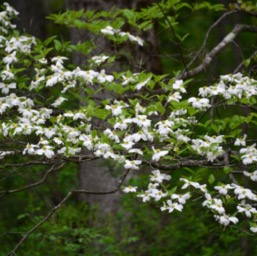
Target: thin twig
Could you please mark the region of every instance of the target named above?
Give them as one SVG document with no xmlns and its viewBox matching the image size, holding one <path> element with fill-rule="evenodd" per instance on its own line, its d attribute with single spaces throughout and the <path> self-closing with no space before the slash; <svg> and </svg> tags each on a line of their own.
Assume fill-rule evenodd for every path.
<svg viewBox="0 0 257 256">
<path fill-rule="evenodd" d="M 196 61 L 205 48 L 211 32 L 220 22 L 228 16 L 230 15 L 238 12 L 238 10 L 235 10 L 224 13 L 213 25 L 212 23 L 212 25 L 208 30 L 205 37 L 201 47 L 200 48 L 194 57 L 187 66 L 187 69 Z M 182 73 L 182 77 L 186 71 L 185 69 Z"/>
<path fill-rule="evenodd" d="M 224 37 L 222 41 L 211 50 L 211 52 L 207 53 L 204 58 L 201 64 L 195 68 L 183 74 L 179 75 L 178 79 L 187 79 L 196 75 L 202 72 L 213 60 L 216 55 L 236 38 L 237 35 L 243 31 L 253 32 L 257 32 L 257 26 L 246 25 L 242 24 L 236 24 L 232 31 Z"/>
<path fill-rule="evenodd" d="M 12 251 L 5 255 L 8 256 L 15 256 L 16 254 L 16 252 L 19 248 L 30 235 L 37 229 L 42 225 L 59 209 L 73 194 L 80 193 L 95 195 L 102 195 L 113 194 L 117 192 L 121 187 L 125 180 L 129 172 L 129 170 L 126 170 L 126 171 L 122 177 L 121 178 L 117 187 L 109 191 L 102 191 L 98 192 L 94 191 L 89 191 L 82 189 L 77 190 L 73 190 L 69 191 L 66 195 L 56 206 L 52 208 L 50 212 L 39 222 L 28 231 L 25 234 L 22 238 L 15 246 Z"/>
<path fill-rule="evenodd" d="M 68 162 L 80 163 L 88 161 L 90 161 L 95 160 L 100 158 L 93 155 L 76 155 L 78 156 L 66 157 L 65 156 L 61 158 Z"/>
<path fill-rule="evenodd" d="M 239 72 L 240 69 L 244 66 L 244 62 L 241 62 L 234 71 L 233 73 L 235 74 L 235 73 Z M 257 51 L 253 51 L 255 52 L 248 58 L 250 60 L 257 56 Z"/>
<path fill-rule="evenodd" d="M 16 252 L 23 242 L 37 229 L 49 219 L 64 203 L 70 198 L 73 193 L 72 191 L 69 191 L 65 197 L 64 197 L 60 203 L 53 208 L 52 209 L 44 218 L 28 231 L 25 234 L 22 238 L 16 245 L 12 251 L 9 253 L 5 255 L 7 256 L 15 256 L 16 254 Z"/>
<path fill-rule="evenodd" d="M 23 167 L 31 165 L 50 165 L 55 163 L 51 161 L 31 161 L 29 162 L 21 163 L 17 163 L 0 165 L 0 170 L 3 169 L 5 169 L 11 167 Z"/>
<path fill-rule="evenodd" d="M 187 73 L 187 67 L 186 63 L 182 50 L 180 41 L 171 23 L 170 22 L 169 17 L 168 19 L 167 15 L 160 4 L 157 1 L 156 3 L 157 5 L 163 14 L 165 19 L 166 19 L 166 20 L 173 35 L 176 41 L 174 41 L 175 44 L 178 48 L 180 58 L 183 65 Z"/>
<path fill-rule="evenodd" d="M 2 198 L 8 194 L 16 193 L 22 191 L 30 189 L 40 185 L 45 182 L 45 181 L 50 173 L 59 169 L 63 167 L 65 163 L 63 161 L 57 168 L 56 165 L 53 165 L 50 169 L 46 171 L 44 175 L 40 181 L 33 183 L 17 189 L 10 190 L 0 191 L 0 195 L 2 195 L 1 199 Z"/>
</svg>

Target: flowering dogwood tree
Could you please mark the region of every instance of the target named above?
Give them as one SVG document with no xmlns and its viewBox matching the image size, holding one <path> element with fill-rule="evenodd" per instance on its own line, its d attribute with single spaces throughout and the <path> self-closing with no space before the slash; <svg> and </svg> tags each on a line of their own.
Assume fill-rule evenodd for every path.
<svg viewBox="0 0 257 256">
<path fill-rule="evenodd" d="M 200 208 L 213 213 L 213 219 L 223 226 L 234 225 L 241 221 L 247 222 L 249 228 L 253 233 L 257 232 L 257 193 L 254 188 L 257 177 L 256 165 L 257 159 L 257 150 L 255 133 L 257 118 L 256 110 L 257 88 L 257 80 L 242 73 L 222 74 L 217 81 L 200 88 L 194 95 L 187 93 L 193 77 L 201 72 L 211 63 L 213 58 L 239 34 L 244 31 L 257 32 L 257 26 L 237 25 L 224 39 L 205 55 L 201 64 L 193 69 L 187 68 L 183 71 L 177 71 L 175 76 L 159 75 L 144 71 L 137 73 L 126 70 L 110 73 L 106 67 L 115 61 L 115 56 L 109 56 L 105 53 L 88 59 L 88 65 L 84 67 L 71 65 L 68 56 L 53 55 L 53 49 L 49 46 L 54 38 L 42 42 L 36 38 L 18 33 L 11 19 L 19 14 L 6 2 L 0 15 L 0 37 L 1 67 L 0 71 L 1 83 L 0 111 L 1 117 L 0 129 L 1 149 L 0 154 L 1 168 L 8 170 L 14 167 L 41 165 L 49 166 L 43 178 L 37 182 L 21 187 L 0 190 L 0 195 L 5 196 L 29 189 L 42 184 L 54 171 L 60 171 L 69 162 L 80 162 L 93 160 L 98 158 L 111 160 L 124 170 L 118 186 L 109 191 L 96 192 L 83 189 L 70 190 L 60 203 L 53 208 L 39 223 L 26 233 L 9 255 L 14 253 L 30 234 L 46 221 L 75 193 L 83 193 L 95 195 L 114 193 L 121 189 L 125 193 L 132 193 L 144 203 L 151 202 L 162 211 L 174 212 L 178 210 L 182 214 L 188 200 L 196 200 Z M 87 28 L 99 36 L 103 36 L 119 45 L 126 43 L 144 48 L 146 42 L 141 38 L 123 30 L 123 24 L 119 19 L 110 25 L 107 20 L 97 25 L 82 22 L 81 18 L 92 18 L 92 14 L 84 17 L 80 11 L 69 17 L 69 13 L 59 17 L 59 22 L 69 25 L 76 21 L 79 28 Z M 126 186 L 124 182 L 129 172 L 140 174 L 143 170 L 149 172 L 147 187 Z M 165 13 L 168 3 L 161 3 L 151 7 L 159 10 L 158 15 Z M 66 49 L 67 53 L 73 50 L 80 51 L 80 46 L 68 45 Z M 184 4 L 181 8 L 194 8 Z M 172 8 L 181 1 L 174 1 Z M 127 14 L 131 14 L 127 11 L 116 15 Z M 103 99 L 99 94 L 107 95 Z"/>
</svg>

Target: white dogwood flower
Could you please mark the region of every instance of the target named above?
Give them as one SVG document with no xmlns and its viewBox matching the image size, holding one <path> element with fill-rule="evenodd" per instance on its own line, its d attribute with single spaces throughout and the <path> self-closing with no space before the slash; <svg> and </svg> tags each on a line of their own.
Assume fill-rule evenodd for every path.
<svg viewBox="0 0 257 256">
<path fill-rule="evenodd" d="M 133 193 L 137 192 L 137 186 L 127 186 L 129 187 L 125 187 L 123 190 L 123 192 L 128 193 Z"/>
<path fill-rule="evenodd" d="M 185 193 L 187 194 L 172 194 L 171 199 L 173 199 L 177 200 L 179 204 L 183 204 L 182 205 L 186 203 L 186 199 L 187 201 L 191 196 L 189 192 Z"/>
<path fill-rule="evenodd" d="M 41 149 L 36 150 L 35 154 L 40 155 L 44 155 L 48 158 L 52 158 L 55 154 L 53 150 L 53 147 L 48 145 L 44 145 Z"/>
<path fill-rule="evenodd" d="M 157 162 L 161 159 L 160 158 L 168 154 L 169 152 L 170 151 L 166 150 L 155 149 L 153 145 L 152 149 L 154 152 L 153 157 L 152 155 L 152 160 L 154 161 L 158 161 Z"/>
<path fill-rule="evenodd" d="M 10 89 L 16 89 L 16 83 L 14 82 L 7 84 L 9 83 L 4 83 L 0 82 L 0 88 L 2 93 L 4 94 L 8 94 Z"/>
<path fill-rule="evenodd" d="M 165 180 L 170 180 L 171 178 L 171 176 L 169 175 L 163 174 L 158 170 L 153 170 L 152 173 L 152 175 L 150 175 L 150 181 L 156 182 L 158 183 L 162 183 L 164 179 Z"/>
<path fill-rule="evenodd" d="M 245 171 L 243 173 L 245 176 L 250 177 L 251 180 L 253 181 L 257 181 L 257 170 L 252 173 Z"/>
<path fill-rule="evenodd" d="M 97 78 L 100 83 L 103 83 L 107 81 L 108 82 L 112 82 L 114 79 L 115 78 L 111 75 L 107 75 L 105 72 L 105 70 L 100 70 L 102 71 L 98 74 Z"/>
<path fill-rule="evenodd" d="M 52 106 L 57 107 L 63 103 L 63 102 L 67 100 L 67 99 L 63 97 L 60 97 L 56 99 L 54 103 L 51 104 Z"/>
<path fill-rule="evenodd" d="M 191 103 L 194 108 L 198 109 L 203 110 L 210 107 L 211 105 L 209 103 L 209 99 L 207 98 L 199 98 L 201 99 L 194 97 L 192 97 L 188 99 L 188 102 Z"/>
<path fill-rule="evenodd" d="M 231 222 L 235 224 L 238 223 L 239 219 L 238 221 L 238 218 L 231 216 L 225 215 L 225 214 L 220 216 L 218 215 L 214 215 L 215 219 L 221 224 L 225 226 L 229 225 L 230 223 Z"/>
<path fill-rule="evenodd" d="M 127 160 L 126 159 L 125 164 L 124 166 L 126 170 L 127 169 L 138 170 L 139 169 L 138 165 L 139 165 L 143 162 L 140 160 L 135 160 L 129 161 L 131 160 Z"/>
<path fill-rule="evenodd" d="M 173 203 L 172 200 L 167 200 L 166 204 L 164 201 L 164 205 L 160 208 L 162 212 L 163 211 L 168 210 L 169 213 L 174 212 L 172 211 L 176 210 L 181 212 L 183 209 L 183 205 L 181 204 L 179 204 L 176 202 Z"/>
<path fill-rule="evenodd" d="M 257 210 L 249 204 L 245 204 L 244 202 L 239 205 L 237 207 L 238 212 L 242 212 L 240 213 L 244 212 L 247 217 L 250 218 L 252 217 L 252 214 L 256 214 L 257 212 Z"/>
</svg>

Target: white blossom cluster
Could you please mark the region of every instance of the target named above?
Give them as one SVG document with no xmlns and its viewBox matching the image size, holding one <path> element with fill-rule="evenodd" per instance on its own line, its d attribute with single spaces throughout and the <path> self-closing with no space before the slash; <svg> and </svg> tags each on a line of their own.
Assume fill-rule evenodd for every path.
<svg viewBox="0 0 257 256">
<path fill-rule="evenodd" d="M 240 150 L 241 158 L 242 158 L 243 164 L 247 165 L 253 163 L 253 162 L 257 162 L 257 150 L 255 146 L 257 145 L 254 144 L 245 148 L 241 148 Z"/>
<path fill-rule="evenodd" d="M 115 29 L 111 26 L 109 25 L 105 27 L 106 28 L 101 29 L 101 33 L 105 35 L 113 35 L 111 36 L 117 35 L 122 37 L 126 37 L 132 42 L 136 42 L 138 45 L 143 46 L 144 42 L 140 37 L 136 36 L 133 35 L 128 32 L 124 32 L 119 29 Z"/>
<path fill-rule="evenodd" d="M 153 74 L 139 73 L 133 74 L 129 72 L 117 74 L 109 74 L 104 68 L 99 69 L 109 57 L 104 55 L 91 58 L 98 66 L 97 70 L 80 67 L 70 68 L 66 63 L 69 59 L 64 56 L 49 57 L 38 52 L 35 37 L 17 36 L 17 33 L 10 33 L 14 27 L 10 22 L 12 16 L 18 14 L 6 3 L 5 10 L 0 15 L 2 19 L 0 26 L 6 36 L 0 36 L 0 50 L 3 56 L 0 73 L 0 138 L 5 141 L 18 142 L 15 148 L 5 148 L 0 150 L 0 161 L 19 153 L 26 157 L 48 160 L 72 157 L 81 160 L 86 149 L 92 158 L 110 159 L 130 171 L 140 172 L 146 165 L 152 169 L 146 191 L 131 185 L 122 189 L 126 193 L 132 192 L 144 202 L 153 201 L 163 211 L 173 212 L 175 210 L 181 212 L 184 208 L 186 203 L 196 191 L 204 198 L 203 206 L 213 212 L 216 220 L 223 225 L 236 224 L 239 220 L 238 213 L 252 219 L 251 230 L 257 233 L 256 210 L 253 205 L 257 200 L 256 194 L 239 183 L 217 184 L 212 189 L 212 194 L 206 184 L 201 184 L 186 178 L 181 178 L 182 186 L 176 190 L 165 184 L 177 186 L 170 175 L 162 173 L 162 169 L 169 170 L 176 166 L 178 171 L 198 160 L 211 165 L 220 164 L 228 147 L 232 147 L 231 153 L 238 165 L 250 168 L 241 172 L 253 182 L 257 182 L 257 173 L 249 167 L 257 162 L 257 150 L 254 144 L 248 145 L 250 141 L 246 135 L 235 137 L 220 130 L 211 129 L 211 123 L 201 124 L 202 114 L 214 107 L 209 98 L 221 99 L 223 103 L 248 102 L 257 95 L 257 80 L 238 74 L 221 76 L 217 84 L 199 89 L 199 97 L 187 98 L 186 82 L 176 79 L 167 80 Z M 108 26 L 100 31 L 106 35 L 118 35 L 143 46 L 142 39 Z M 237 203 L 235 213 L 229 214 L 225 211 L 226 196 L 233 198 Z M 94 96 L 108 91 L 114 98 L 93 101 Z M 153 95 L 149 94 L 155 90 L 155 85 L 163 90 Z M 25 59 L 31 64 L 28 75 L 22 69 L 28 69 Z M 122 95 L 115 91 L 118 89 L 130 93 Z M 208 168 L 199 164 L 198 168 Z M 140 92 L 141 96 L 132 97 Z"/>
<path fill-rule="evenodd" d="M 257 96 L 256 80 L 253 79 L 248 77 L 243 76 L 241 73 L 236 73 L 238 74 L 234 74 L 224 75 L 220 76 L 220 81 L 215 85 L 210 86 L 201 88 L 199 90 L 199 95 L 203 97 L 220 96 L 227 100 L 232 99 L 242 99 L 244 96 L 247 100 L 248 99 L 253 96 Z"/>
<path fill-rule="evenodd" d="M 9 30 L 15 29 L 16 27 L 16 25 L 12 24 L 11 20 L 12 20 L 13 17 L 18 15 L 19 13 L 11 6 L 6 2 L 3 4 L 6 10 L 1 11 L 0 14 L 0 31 L 4 34 L 8 34 Z M 1 45 L 2 40 L 6 38 L 4 36 L 0 36 L 0 43 Z"/>
<path fill-rule="evenodd" d="M 220 144 L 223 143 L 223 135 L 217 136 L 212 136 L 205 135 L 204 138 L 204 140 L 200 139 L 193 139 L 192 142 L 192 146 L 193 150 L 197 152 L 197 154 L 201 155 L 206 156 L 208 160 L 213 161 L 220 155 L 224 152 Z"/>
<path fill-rule="evenodd" d="M 225 208 L 224 204 L 224 200 L 217 195 L 214 198 L 209 192 L 206 184 L 201 184 L 197 182 L 189 180 L 185 178 L 179 178 L 184 183 L 181 187 L 182 190 L 189 189 L 197 191 L 203 195 L 202 197 L 205 199 L 202 204 L 213 212 L 215 220 L 226 227 L 227 226 L 232 223 L 235 224 L 239 222 L 239 218 L 235 215 L 242 214 L 248 218 L 252 218 L 254 222 L 256 217 L 257 212 L 256 208 L 250 202 L 257 202 L 257 195 L 252 192 L 251 190 L 238 185 L 233 183 L 231 184 L 223 184 L 213 187 L 219 192 L 217 193 L 223 196 L 234 195 L 239 202 L 236 208 L 236 212 L 231 215 L 227 214 Z M 166 211 L 166 210 L 170 213 L 174 211 L 182 211 L 188 199 L 190 199 L 192 195 L 192 191 L 187 191 L 189 192 L 179 194 L 172 192 L 171 194 L 167 191 L 160 189 L 160 184 L 166 180 L 171 180 L 171 175 L 162 174 L 159 170 L 155 170 L 151 172 L 154 174 L 150 176 L 150 182 L 147 189 L 142 193 L 138 193 L 137 196 L 141 198 L 143 202 L 147 202 L 151 200 L 158 201 L 162 200 L 163 204 L 160 207 L 161 211 Z M 137 192 L 137 187 L 125 187 L 124 192 Z M 250 228 L 251 231 L 256 232 L 255 223 Z M 249 202 L 245 202 L 248 200 Z"/>
</svg>

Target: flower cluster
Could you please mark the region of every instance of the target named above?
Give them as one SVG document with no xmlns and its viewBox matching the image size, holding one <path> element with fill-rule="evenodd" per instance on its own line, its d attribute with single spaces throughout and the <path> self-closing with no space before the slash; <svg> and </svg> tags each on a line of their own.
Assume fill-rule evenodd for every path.
<svg viewBox="0 0 257 256">
<path fill-rule="evenodd" d="M 197 139 L 193 139 L 192 142 L 192 149 L 196 151 L 198 155 L 201 155 L 206 156 L 209 161 L 213 161 L 220 155 L 224 152 L 221 146 L 220 145 L 223 141 L 223 135 L 217 136 L 212 136 L 205 135 L 204 138 L 206 140 Z"/>
<path fill-rule="evenodd" d="M 252 145 L 245 148 L 241 148 L 240 151 L 241 156 L 243 164 L 247 165 L 257 161 L 257 150 L 255 146 L 255 144 Z"/>
<path fill-rule="evenodd" d="M 158 170 L 154 170 L 153 169 L 152 174 L 150 177 L 150 181 L 151 181 L 148 186 L 148 189 L 143 192 L 145 193 L 141 193 L 137 195 L 138 197 L 142 198 L 142 201 L 145 202 L 149 201 L 152 199 L 156 200 L 154 201 L 159 201 L 159 200 L 168 196 L 168 193 L 164 191 L 160 188 L 160 186 L 166 179 L 167 181 L 171 179 L 171 176 L 169 175 L 163 174 Z"/>
<path fill-rule="evenodd" d="M 199 95 L 203 97 L 210 97 L 219 95 L 220 96 L 227 100 L 233 99 L 236 100 L 240 99 L 245 98 L 249 99 L 250 98 L 257 95 L 256 80 L 253 79 L 248 77 L 244 77 L 241 73 L 236 73 L 238 74 L 234 74 L 224 75 L 220 76 L 220 81 L 215 85 L 210 86 L 201 88 L 199 90 Z"/>
<path fill-rule="evenodd" d="M 19 13 L 11 6 L 6 2 L 4 3 L 5 11 L 4 9 L 1 13 L 0 11 L 0 31 L 4 34 L 8 34 L 10 30 L 11 31 L 16 28 L 16 25 L 12 24 L 12 21 L 11 23 L 12 18 L 18 15 Z M 0 43 L 4 39 L 6 38 L 3 36 L 0 37 Z"/>
<path fill-rule="evenodd" d="M 3 143 L 0 153 L 1 162 L 20 153 L 25 159 L 34 158 L 40 161 L 49 161 L 59 159 L 82 161 L 85 156 L 88 160 L 97 158 L 108 159 L 123 167 L 126 172 L 131 171 L 140 173 L 142 169 L 151 171 L 146 189 L 131 185 L 122 189 L 126 193 L 133 193 L 144 202 L 153 202 L 164 212 L 182 211 L 189 200 L 196 194 L 203 199 L 202 206 L 213 212 L 215 219 L 224 226 L 238 223 L 237 215 L 242 214 L 254 221 L 250 228 L 253 232 L 257 232 L 256 221 L 257 212 L 252 203 L 257 201 L 256 194 L 240 180 L 231 182 L 223 167 L 230 167 L 230 157 L 239 168 L 248 167 L 247 171 L 236 171 L 249 178 L 253 182 L 257 182 L 257 171 L 253 171 L 253 166 L 257 161 L 257 150 L 255 144 L 249 145 L 251 138 L 240 130 L 245 121 L 245 117 L 231 118 L 230 113 L 224 113 L 225 117 L 221 120 L 212 113 L 210 121 L 205 114 L 220 106 L 227 107 L 238 102 L 244 104 L 254 104 L 257 96 L 257 80 L 238 74 L 221 76 L 217 84 L 200 88 L 197 96 L 188 98 L 186 88 L 187 81 L 142 72 L 133 74 L 129 71 L 112 74 L 104 65 L 109 56 L 103 55 L 91 57 L 89 63 L 95 62 L 97 69 L 93 69 L 93 65 L 76 67 L 69 65 L 69 59 L 64 56 L 48 56 L 47 51 L 41 51 L 43 46 L 33 37 L 19 36 L 10 22 L 12 16 L 18 14 L 6 3 L 5 9 L 1 14 L 0 28 L 5 36 L 0 36 L 0 49 L 2 56 L 0 75 L 0 139 L 11 143 Z M 110 37 L 115 35 L 143 46 L 143 40 L 126 32 L 108 26 L 101 29 L 101 33 Z M 234 213 L 226 213 L 226 200 L 228 196 L 236 205 Z M 256 124 L 256 114 L 252 113 L 247 120 L 250 126 Z M 224 173 L 227 184 L 221 184 L 217 179 Z M 207 187 L 206 173 L 211 173 L 210 179 Z M 169 173 L 172 169 L 176 174 L 172 180 Z M 193 179 L 201 177 L 203 185 Z M 187 176 L 183 171 L 187 171 L 193 176 Z M 207 166 L 214 166 L 215 172 Z M 181 178 L 180 171 L 185 178 Z M 201 175 L 204 169 L 205 175 Z"/>
<path fill-rule="evenodd" d="M 132 42 L 136 42 L 139 46 L 143 46 L 144 42 L 140 37 L 132 35 L 128 32 L 124 32 L 119 29 L 114 29 L 113 27 L 108 25 L 108 26 L 104 27 L 106 28 L 101 29 L 101 33 L 105 35 L 113 35 L 111 36 L 117 35 L 121 37 L 126 37 Z"/>
</svg>

